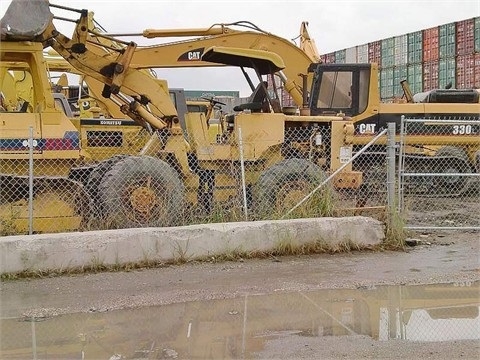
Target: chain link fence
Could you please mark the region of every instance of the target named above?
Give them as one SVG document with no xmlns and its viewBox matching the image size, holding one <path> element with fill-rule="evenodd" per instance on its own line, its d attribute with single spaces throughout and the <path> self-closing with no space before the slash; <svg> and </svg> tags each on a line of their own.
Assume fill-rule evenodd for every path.
<svg viewBox="0 0 480 360">
<path fill-rule="evenodd" d="M 480 119 L 462 118 L 440 119 L 417 119 L 403 118 L 401 126 L 400 158 L 399 179 L 400 208 L 407 220 L 407 228 L 414 229 L 480 229 Z"/>
<path fill-rule="evenodd" d="M 0 235 L 184 225 L 215 222 L 246 221 L 327 216 L 367 215 L 384 219 L 386 208 L 397 206 L 408 222 L 407 227 L 479 228 L 479 120 L 402 119 L 399 147 L 393 136 L 388 137 L 386 129 L 369 137 L 370 143 L 351 147 L 334 144 L 331 128 L 314 125 L 301 127 L 267 124 L 234 128 L 229 122 L 210 125 L 203 121 L 189 126 L 182 133 L 173 136 L 160 132 L 152 133 L 126 120 L 82 120 L 81 133 L 67 132 L 59 139 L 43 139 L 35 128 L 16 138 L 2 139 L 0 165 Z"/>
<path fill-rule="evenodd" d="M 189 126 L 183 134 L 173 136 L 160 132 L 151 133 L 129 121 L 98 120 L 82 120 L 82 135 L 65 133 L 62 139 L 42 139 L 36 129 L 15 139 L 2 140 L 0 211 L 0 231 L 1 235 L 141 227 L 186 225 L 199 223 L 327 216 L 342 216 L 357 213 L 359 205 L 366 211 L 376 210 L 381 213 L 385 205 L 385 183 L 377 183 L 373 186 L 360 186 L 362 180 L 355 168 L 369 168 L 370 156 L 365 156 L 352 165 L 352 150 L 349 146 L 331 150 L 331 128 L 315 126 L 285 127 L 283 123 L 265 124 L 232 128 L 229 123 L 209 126 L 204 122 Z M 377 164 L 379 159 L 370 158 Z"/>
<path fill-rule="evenodd" d="M 283 336 L 289 344 L 289 337 L 306 336 L 320 340 L 325 338 L 355 336 L 352 341 L 362 335 L 380 342 L 392 340 L 399 340 L 417 343 L 448 341 L 480 340 L 479 291 L 479 282 L 466 282 L 449 284 L 369 287 L 357 289 L 326 289 L 309 292 L 282 292 L 267 295 L 247 294 L 231 299 L 221 299 L 206 301 L 194 301 L 161 306 L 154 306 L 131 309 L 67 314 L 52 317 L 46 308 L 37 313 L 31 312 L 22 317 L 1 318 L 0 355 L 2 359 L 122 359 L 208 358 L 229 359 L 252 358 L 255 353 L 263 350 L 271 339 Z"/>
</svg>

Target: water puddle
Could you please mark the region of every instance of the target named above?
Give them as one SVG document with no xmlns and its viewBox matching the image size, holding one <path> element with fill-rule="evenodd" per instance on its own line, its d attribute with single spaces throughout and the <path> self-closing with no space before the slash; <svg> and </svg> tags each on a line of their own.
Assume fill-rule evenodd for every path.
<svg viewBox="0 0 480 360">
<path fill-rule="evenodd" d="M 394 339 L 431 342 L 466 339 L 480 339 L 480 282 L 470 283 L 444 284 L 424 286 L 388 286 L 357 289 L 339 289 L 310 292 L 280 293 L 266 295 L 250 294 L 238 298 L 185 303 L 99 313 L 79 313 L 43 319 L 2 319 L 0 331 L 0 359 L 53 359 L 57 358 L 86 359 L 205 359 L 243 359 L 261 351 L 269 340 L 293 336 L 312 337 L 355 335 L 365 335 L 379 341 Z"/>
</svg>

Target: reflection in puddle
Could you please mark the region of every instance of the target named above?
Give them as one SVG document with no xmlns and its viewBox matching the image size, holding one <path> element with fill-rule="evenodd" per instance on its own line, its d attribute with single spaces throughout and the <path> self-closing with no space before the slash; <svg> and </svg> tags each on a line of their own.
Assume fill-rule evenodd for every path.
<svg viewBox="0 0 480 360">
<path fill-rule="evenodd" d="M 156 359 L 179 358 L 201 359 L 210 358 L 240 359 L 262 350 L 268 340 L 288 336 L 306 336 L 310 337 L 356 335 L 366 335 L 378 340 L 401 339 L 415 341 L 438 341 L 468 339 L 480 339 L 479 293 L 480 281 L 475 283 L 420 286 L 389 286 L 355 290 L 349 289 L 322 290 L 311 292 L 278 293 L 266 295 L 247 295 L 238 298 L 185 303 L 99 313 L 80 313 L 60 316 L 43 320 L 2 319 L 0 331 L 0 359 L 50 358 L 111 359 Z"/>
</svg>

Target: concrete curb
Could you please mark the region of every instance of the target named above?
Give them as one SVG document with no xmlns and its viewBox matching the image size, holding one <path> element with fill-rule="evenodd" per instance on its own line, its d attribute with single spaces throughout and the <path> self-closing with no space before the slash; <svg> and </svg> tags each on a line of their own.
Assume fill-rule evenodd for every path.
<svg viewBox="0 0 480 360">
<path fill-rule="evenodd" d="M 268 251 L 282 244 L 301 245 L 321 241 L 330 250 L 339 250 L 345 243 L 361 248 L 382 243 L 385 237 L 384 226 L 380 221 L 366 217 L 343 217 L 341 218 L 322 218 L 207 224 L 165 228 L 150 228 L 130 229 L 22 236 L 10 236 L 0 238 L 0 274 L 15 273 L 26 271 L 67 271 L 71 269 L 101 265 L 121 265 L 149 261 L 170 261 L 182 258 L 192 260 L 204 257 L 239 252 Z"/>
</svg>

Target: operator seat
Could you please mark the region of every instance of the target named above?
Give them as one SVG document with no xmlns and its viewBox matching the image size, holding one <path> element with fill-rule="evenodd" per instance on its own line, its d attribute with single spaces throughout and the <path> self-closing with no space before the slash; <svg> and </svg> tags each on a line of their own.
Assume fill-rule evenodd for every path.
<svg viewBox="0 0 480 360">
<path fill-rule="evenodd" d="M 249 110 L 252 112 L 261 112 L 265 108 L 265 104 L 268 104 L 266 89 L 268 83 L 265 81 L 259 83 L 250 97 L 248 102 L 243 104 L 238 105 L 233 108 L 234 111 L 238 111 Z"/>
</svg>

